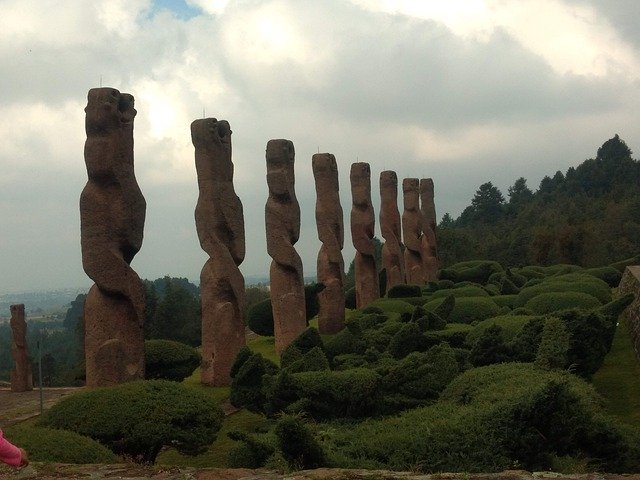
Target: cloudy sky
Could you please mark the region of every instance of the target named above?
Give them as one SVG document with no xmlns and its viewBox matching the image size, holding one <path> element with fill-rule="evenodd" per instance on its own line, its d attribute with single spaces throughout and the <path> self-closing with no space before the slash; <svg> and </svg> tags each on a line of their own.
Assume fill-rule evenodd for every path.
<svg viewBox="0 0 640 480">
<path fill-rule="evenodd" d="M 371 163 L 374 207 L 379 206 L 378 173 L 393 168 L 400 177 L 433 177 L 438 214 L 459 215 L 481 183 L 491 181 L 504 192 L 522 175 L 535 190 L 543 176 L 593 157 L 598 147 L 617 132 L 635 152 L 640 148 L 640 34 L 636 24 L 640 14 L 640 2 L 633 0 L 185 0 L 0 0 L 0 293 L 91 285 L 81 266 L 78 198 L 87 178 L 83 157 L 85 96 L 91 87 L 109 86 L 136 96 L 135 155 L 137 178 L 147 201 L 145 241 L 133 265 L 143 279 L 171 275 L 197 280 L 206 257 L 198 245 L 193 216 L 198 193 L 189 125 L 193 119 L 208 116 L 226 119 L 232 124 L 236 190 L 244 205 L 248 252 L 242 269 L 246 275 L 268 273 L 263 209 L 267 194 L 264 152 L 270 138 L 289 138 L 296 146 L 296 188 L 302 211 L 302 229 L 298 248 L 305 265 L 305 275 L 314 275 L 318 243 L 314 216 L 315 194 L 310 156 L 318 151 L 334 153 L 339 163 L 342 201 L 347 229 L 351 202 L 348 177 L 351 162 L 364 161 Z M 347 233 L 344 254 L 348 263 L 354 251 Z"/>
</svg>

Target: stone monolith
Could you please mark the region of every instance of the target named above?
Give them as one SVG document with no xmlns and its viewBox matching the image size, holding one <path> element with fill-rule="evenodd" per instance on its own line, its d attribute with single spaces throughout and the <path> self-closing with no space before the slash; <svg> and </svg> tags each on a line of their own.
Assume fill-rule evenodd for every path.
<svg viewBox="0 0 640 480">
<path fill-rule="evenodd" d="M 269 140 L 266 150 L 267 180 L 269 195 L 265 208 L 267 251 L 273 260 L 270 269 L 270 291 L 274 322 L 275 349 L 279 355 L 306 327 L 305 299 L 302 261 L 294 247 L 299 238 L 300 226 L 300 209 L 295 193 L 294 161 L 295 155 L 293 143 L 287 139 Z"/>
<path fill-rule="evenodd" d="M 11 318 L 10 319 L 10 325 L 12 333 L 12 340 L 11 351 L 15 367 L 10 373 L 11 390 L 14 392 L 25 392 L 33 389 L 33 385 L 31 365 L 29 358 L 26 340 L 26 334 L 27 326 L 25 318 L 25 308 L 24 304 L 10 305 Z"/>
<path fill-rule="evenodd" d="M 438 263 L 437 258 L 436 218 L 434 198 L 434 186 L 432 178 L 422 178 L 419 183 L 420 191 L 420 206 L 422 218 L 422 233 L 423 231 L 422 242 L 423 246 L 422 253 L 424 281 L 427 282 L 437 280 Z"/>
<path fill-rule="evenodd" d="M 418 285 L 424 282 L 422 259 L 422 215 L 420 210 L 419 193 L 419 180 L 416 178 L 405 178 L 403 181 L 403 198 L 404 208 L 402 216 L 402 227 L 405 250 L 404 252 L 406 283 Z"/>
<path fill-rule="evenodd" d="M 313 154 L 312 163 L 317 197 L 315 213 L 319 239 L 322 243 L 318 254 L 317 265 L 317 274 L 318 282 L 323 288 L 318 295 L 319 306 L 318 323 L 320 334 L 335 334 L 344 327 L 345 311 L 344 278 L 344 263 L 342 252 L 344 240 L 343 210 L 340 202 L 338 172 L 337 164 L 334 155 L 327 153 Z"/>
<path fill-rule="evenodd" d="M 404 267 L 404 261 L 401 244 L 401 219 L 397 203 L 398 189 L 398 180 L 395 171 L 383 171 L 380 175 L 380 187 L 381 203 L 379 216 L 382 236 L 385 242 L 382 248 L 382 264 L 386 271 L 387 279 L 387 291 L 394 286 L 405 282 Z"/>
<path fill-rule="evenodd" d="M 81 238 L 83 269 L 94 282 L 87 296 L 84 309 L 85 329 L 86 386 L 105 386 L 144 378 L 144 332 L 145 290 L 142 282 L 130 264 L 142 244 L 146 204 L 134 175 L 133 136 L 133 124 L 136 113 L 133 96 L 111 88 L 94 88 L 89 91 L 85 123 L 87 137 L 84 152 L 88 181 L 80 197 Z"/>
<path fill-rule="evenodd" d="M 354 262 L 355 266 L 356 307 L 361 308 L 379 298 L 379 283 L 375 255 L 374 231 L 375 225 L 375 215 L 371 200 L 370 166 L 364 162 L 358 162 L 351 165 L 350 178 L 352 195 L 351 226 L 352 241 L 356 251 Z"/>
<path fill-rule="evenodd" d="M 199 196 L 195 212 L 195 222 L 201 247 L 209 256 L 201 272 L 200 287 L 202 314 L 202 358 L 201 383 L 217 386 L 230 385 L 230 371 L 237 354 L 245 344 L 245 290 L 244 279 L 238 267 L 245 258 L 245 239 L 243 206 L 234 189 L 233 180 L 234 167 L 232 160 L 231 129 L 228 121 L 211 118 L 194 120 L 191 126 L 192 141 L 195 148 L 195 162 L 198 180 Z"/>
</svg>

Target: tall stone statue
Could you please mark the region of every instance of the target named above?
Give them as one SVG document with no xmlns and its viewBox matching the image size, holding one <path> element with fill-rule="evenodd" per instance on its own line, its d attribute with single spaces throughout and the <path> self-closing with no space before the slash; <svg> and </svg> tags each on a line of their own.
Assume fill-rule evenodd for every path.
<svg viewBox="0 0 640 480">
<path fill-rule="evenodd" d="M 370 165 L 364 162 L 358 162 L 351 165 L 350 177 L 352 196 L 351 223 L 352 242 L 356 250 L 355 261 L 355 275 L 356 307 L 361 308 L 379 298 L 379 283 L 375 257 L 375 244 L 373 240 L 375 224 L 375 215 L 371 200 Z"/>
<path fill-rule="evenodd" d="M 405 178 L 403 181 L 403 188 L 404 210 L 402 216 L 402 227 L 405 250 L 404 252 L 406 283 L 418 285 L 424 283 L 424 278 L 422 260 L 422 216 L 419 203 L 419 180 L 416 178 Z"/>
<path fill-rule="evenodd" d="M 423 239 L 422 237 L 423 251 L 422 253 L 424 281 L 427 282 L 437 280 L 438 263 L 437 258 L 436 216 L 434 198 L 434 186 L 432 178 L 424 178 L 420 180 L 420 196 L 421 212 L 423 221 L 422 225 Z"/>
<path fill-rule="evenodd" d="M 380 218 L 380 223 L 382 236 L 385 240 L 382 250 L 382 263 L 386 271 L 387 279 L 387 290 L 395 285 L 405 283 L 404 266 L 404 260 L 401 245 L 401 219 L 397 204 L 398 184 L 397 174 L 393 171 L 383 171 L 380 175 L 380 193 L 381 197 Z"/>
<path fill-rule="evenodd" d="M 299 238 L 300 226 L 300 209 L 295 193 L 294 161 L 295 155 L 293 143 L 288 140 L 269 140 L 266 151 L 267 180 L 269 195 L 265 208 L 267 251 L 273 260 L 270 269 L 270 290 L 274 322 L 275 349 L 278 354 L 296 338 L 306 327 L 305 299 L 302 261 L 294 247 Z"/>
<path fill-rule="evenodd" d="M 15 367 L 10 374 L 11 390 L 14 392 L 25 392 L 33 389 L 33 384 L 31 366 L 26 341 L 26 335 L 27 325 L 25 319 L 25 308 L 24 304 L 10 305 L 11 318 L 10 325 L 12 332 L 12 342 L 11 349 Z"/>
<path fill-rule="evenodd" d="M 318 281 L 324 288 L 318 295 L 319 305 L 318 322 L 320 334 L 335 334 L 344 327 L 345 311 L 344 278 L 344 262 L 342 254 L 344 239 L 343 211 L 340 203 L 338 173 L 337 163 L 334 155 L 327 153 L 313 154 L 312 161 L 312 167 L 314 175 L 317 196 L 316 207 L 316 219 L 319 239 L 322 243 L 317 260 L 317 273 Z"/>
<path fill-rule="evenodd" d="M 133 136 L 133 123 L 136 113 L 133 96 L 111 88 L 97 88 L 89 90 L 85 124 L 87 137 L 84 153 L 88 176 L 88 181 L 80 196 L 81 240 L 83 269 L 94 282 L 87 296 L 84 309 L 85 331 L 86 386 L 105 386 L 144 378 L 144 331 L 145 290 L 142 282 L 130 264 L 142 244 L 146 204 L 134 175 Z"/>
<path fill-rule="evenodd" d="M 195 120 L 191 125 L 192 142 L 195 148 L 195 161 L 198 179 L 199 196 L 195 212 L 195 221 L 201 247 L 210 256 L 201 272 L 200 286 L 202 310 L 202 359 L 201 382 L 212 386 L 225 386 L 230 384 L 230 370 L 238 352 L 245 344 L 245 290 L 244 279 L 238 267 L 245 258 L 245 235 L 242 203 L 234 191 L 233 179 L 234 167 L 232 161 L 231 128 L 227 121 L 210 118 Z"/>
</svg>

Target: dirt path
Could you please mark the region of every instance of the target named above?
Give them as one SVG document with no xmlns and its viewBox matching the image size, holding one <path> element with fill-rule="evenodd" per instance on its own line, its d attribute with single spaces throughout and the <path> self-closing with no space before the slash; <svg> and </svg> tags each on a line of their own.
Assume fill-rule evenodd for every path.
<svg viewBox="0 0 640 480">
<path fill-rule="evenodd" d="M 40 393 L 38 389 L 26 392 L 13 392 L 8 388 L 0 388 L 0 428 L 6 427 L 40 414 Z M 49 408 L 65 396 L 78 391 L 80 387 L 66 387 L 64 388 L 43 388 L 44 410 Z"/>
</svg>

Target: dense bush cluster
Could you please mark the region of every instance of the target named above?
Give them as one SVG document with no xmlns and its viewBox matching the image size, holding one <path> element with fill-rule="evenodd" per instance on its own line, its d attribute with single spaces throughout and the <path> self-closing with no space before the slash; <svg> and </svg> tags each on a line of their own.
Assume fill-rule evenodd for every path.
<svg viewBox="0 0 640 480">
<path fill-rule="evenodd" d="M 155 339 L 145 341 L 145 377 L 148 379 L 164 379 L 180 382 L 192 374 L 195 369 L 200 365 L 201 357 L 196 349 L 188 345 L 176 341 Z"/>
</svg>

